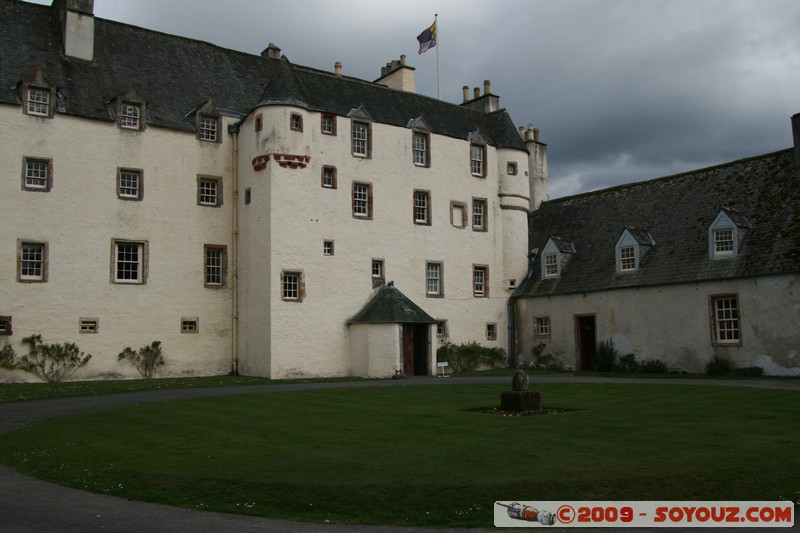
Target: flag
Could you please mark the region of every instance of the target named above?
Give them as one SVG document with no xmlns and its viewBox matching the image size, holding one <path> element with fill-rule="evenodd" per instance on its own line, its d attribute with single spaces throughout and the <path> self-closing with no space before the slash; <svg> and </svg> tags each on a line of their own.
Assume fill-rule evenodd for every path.
<svg viewBox="0 0 800 533">
<path fill-rule="evenodd" d="M 421 54 L 432 48 L 436 46 L 437 35 L 436 22 L 434 22 L 430 27 L 425 29 L 417 38 L 420 44 L 420 46 L 418 54 Z"/>
</svg>

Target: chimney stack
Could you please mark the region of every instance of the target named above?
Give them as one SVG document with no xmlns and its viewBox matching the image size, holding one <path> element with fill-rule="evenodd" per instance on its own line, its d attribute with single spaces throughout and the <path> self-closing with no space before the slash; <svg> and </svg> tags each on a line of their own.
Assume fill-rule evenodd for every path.
<svg viewBox="0 0 800 533">
<path fill-rule="evenodd" d="M 477 87 L 476 86 L 473 90 L 473 97 L 476 99 L 480 97 L 480 89 Z"/>
<path fill-rule="evenodd" d="M 484 95 L 488 95 L 491 94 L 491 87 L 490 80 L 484 80 Z"/>
<path fill-rule="evenodd" d="M 58 10 L 62 33 L 62 43 L 65 56 L 89 61 L 93 61 L 94 41 L 94 33 L 95 35 L 93 8 L 94 0 L 54 0 L 52 5 Z"/>
<path fill-rule="evenodd" d="M 406 55 L 401 55 L 399 60 L 395 59 L 386 63 L 385 67 L 381 67 L 381 76 L 374 83 L 386 86 L 390 88 L 406 92 L 415 93 L 415 85 L 414 68 L 406 65 Z"/>
<path fill-rule="evenodd" d="M 469 87 L 465 85 L 464 87 L 463 85 L 463 102 L 467 102 L 469 99 Z"/>
<path fill-rule="evenodd" d="M 280 59 L 281 55 L 281 49 L 274 44 L 275 43 L 270 42 L 267 48 L 261 52 L 261 56 L 266 58 L 273 59 Z"/>
</svg>

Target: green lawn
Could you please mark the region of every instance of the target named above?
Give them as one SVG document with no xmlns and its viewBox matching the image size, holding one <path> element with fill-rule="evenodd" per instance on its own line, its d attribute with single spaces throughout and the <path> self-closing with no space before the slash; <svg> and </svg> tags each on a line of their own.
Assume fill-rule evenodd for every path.
<svg viewBox="0 0 800 533">
<path fill-rule="evenodd" d="M 534 417 L 504 417 L 476 412 L 474 408 L 498 406 L 503 385 L 444 385 L 330 390 L 232 396 L 150 404 L 56 420 L 0 437 L 0 461 L 32 475 L 87 490 L 187 507 L 306 521 L 446 527 L 491 527 L 494 500 L 752 500 L 799 499 L 800 475 L 800 396 L 796 392 L 747 388 L 646 384 L 535 384 L 545 407 L 570 408 L 567 413 Z"/>
</svg>

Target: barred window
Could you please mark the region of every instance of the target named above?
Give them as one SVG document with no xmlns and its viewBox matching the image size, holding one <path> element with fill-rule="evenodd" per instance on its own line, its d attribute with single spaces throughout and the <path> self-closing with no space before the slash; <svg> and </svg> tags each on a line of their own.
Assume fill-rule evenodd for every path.
<svg viewBox="0 0 800 533">
<path fill-rule="evenodd" d="M 129 169 L 118 169 L 118 188 L 117 193 L 119 198 L 124 199 L 128 199 L 141 200 L 142 196 L 142 174 L 141 170 Z"/>
<path fill-rule="evenodd" d="M 115 283 L 136 284 L 143 284 L 145 276 L 145 242 L 121 241 L 114 241 L 113 246 L 114 259 L 113 266 L 113 280 Z"/>
<path fill-rule="evenodd" d="M 620 256 L 619 260 L 620 262 L 620 272 L 628 272 L 636 270 L 635 246 L 625 246 L 619 248 L 619 252 Z"/>
<path fill-rule="evenodd" d="M 222 201 L 221 180 L 218 178 L 206 177 L 198 177 L 198 204 L 204 206 L 218 207 L 222 205 Z"/>
<path fill-rule="evenodd" d="M 558 276 L 558 259 L 557 254 L 554 253 L 544 254 L 545 274 L 546 277 L 553 277 Z"/>
<path fill-rule="evenodd" d="M 96 318 L 80 318 L 79 323 L 79 333 L 83 334 L 87 334 L 98 333 L 99 327 L 99 320 Z"/>
<path fill-rule="evenodd" d="M 725 296 L 712 297 L 712 304 L 714 319 L 714 342 L 720 344 L 740 344 L 740 321 L 738 299 L 736 295 Z"/>
<path fill-rule="evenodd" d="M 140 129 L 141 108 L 139 104 L 123 102 L 120 107 L 120 127 L 128 129 Z"/>
<path fill-rule="evenodd" d="M 23 188 L 26 190 L 32 190 L 49 191 L 51 187 L 51 161 L 44 159 L 25 158 L 24 163 L 24 177 Z"/>
<path fill-rule="evenodd" d="M 430 192 L 426 191 L 414 191 L 414 222 L 417 224 L 430 224 Z"/>
<path fill-rule="evenodd" d="M 199 136 L 201 140 L 215 142 L 217 141 L 218 125 L 218 120 L 216 117 L 201 115 L 200 119 Z"/>
<path fill-rule="evenodd" d="M 19 242 L 19 249 L 18 266 L 19 264 L 18 277 L 19 281 L 30 282 L 41 282 L 46 281 L 46 271 L 47 247 L 45 243 L 31 242 Z"/>
<path fill-rule="evenodd" d="M 27 113 L 32 115 L 45 116 L 49 116 L 50 102 L 50 90 L 29 88 L 27 94 Z"/>
</svg>

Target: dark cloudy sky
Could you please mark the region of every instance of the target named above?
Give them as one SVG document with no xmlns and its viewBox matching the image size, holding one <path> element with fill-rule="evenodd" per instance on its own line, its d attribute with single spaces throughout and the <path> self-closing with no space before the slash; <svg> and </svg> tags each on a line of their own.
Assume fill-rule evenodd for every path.
<svg viewBox="0 0 800 533">
<path fill-rule="evenodd" d="M 790 116 L 800 111 L 800 0 L 408 0 L 393 2 L 370 0 L 95 0 L 95 16 L 197 39 L 258 55 L 269 42 L 275 42 L 293 63 L 329 70 L 341 60 L 345 74 L 371 80 L 379 78 L 381 66 L 404 53 L 416 71 L 417 92 L 436 97 L 436 49 L 419 56 L 416 36 L 439 16 L 439 59 L 442 100 L 462 102 L 462 86 L 481 87 L 485 78 L 517 124 L 541 128 L 541 140 L 548 144 L 551 194 L 554 198 L 633 181 L 645 180 L 790 147 L 791 141 Z"/>
</svg>

